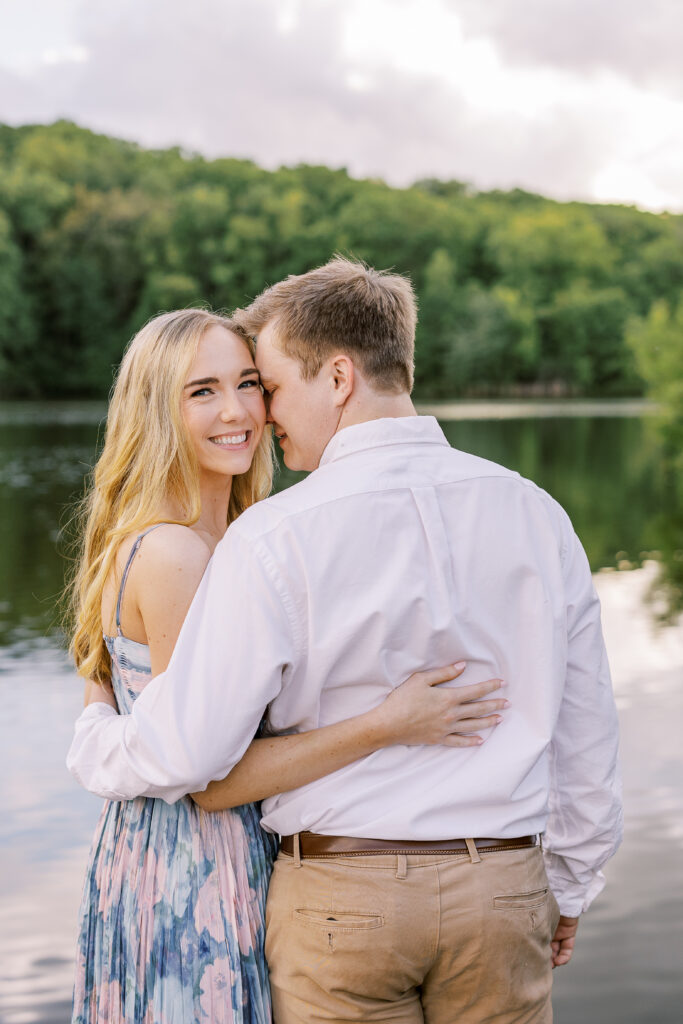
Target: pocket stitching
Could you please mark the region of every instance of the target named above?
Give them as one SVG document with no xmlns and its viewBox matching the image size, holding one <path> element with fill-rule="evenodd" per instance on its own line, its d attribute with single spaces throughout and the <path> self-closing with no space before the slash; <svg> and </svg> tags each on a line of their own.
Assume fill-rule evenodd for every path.
<svg viewBox="0 0 683 1024">
<path fill-rule="evenodd" d="M 385 924 L 383 915 L 378 913 L 369 914 L 362 911 L 335 911 L 331 909 L 325 909 L 300 907 L 292 909 L 292 920 L 308 927 L 324 929 L 335 933 L 346 932 L 365 931 L 381 927 Z M 365 920 L 344 924 L 343 917 L 361 917 Z M 315 914 L 328 915 L 338 915 L 338 920 L 330 921 L 323 917 L 316 917 Z"/>
<path fill-rule="evenodd" d="M 547 900 L 549 890 L 546 888 L 527 893 L 509 894 L 494 896 L 493 901 L 494 909 L 501 910 L 531 910 L 544 906 Z"/>
</svg>

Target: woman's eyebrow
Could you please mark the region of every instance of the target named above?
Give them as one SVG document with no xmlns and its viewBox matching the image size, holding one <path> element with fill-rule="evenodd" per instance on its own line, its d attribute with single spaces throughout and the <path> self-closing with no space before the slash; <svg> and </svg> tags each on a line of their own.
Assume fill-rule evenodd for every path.
<svg viewBox="0 0 683 1024">
<path fill-rule="evenodd" d="M 207 377 L 205 378 L 197 379 L 187 383 L 184 387 L 184 389 L 212 384 L 215 385 L 221 383 L 217 377 Z M 260 378 L 259 372 L 255 367 L 252 367 L 241 370 L 238 377 L 241 379 L 245 377 L 254 375 Z"/>
<path fill-rule="evenodd" d="M 208 377 L 206 378 L 198 379 L 190 382 L 184 385 L 184 389 L 197 386 L 201 386 L 209 384 L 219 384 L 218 378 L 214 377 Z"/>
</svg>

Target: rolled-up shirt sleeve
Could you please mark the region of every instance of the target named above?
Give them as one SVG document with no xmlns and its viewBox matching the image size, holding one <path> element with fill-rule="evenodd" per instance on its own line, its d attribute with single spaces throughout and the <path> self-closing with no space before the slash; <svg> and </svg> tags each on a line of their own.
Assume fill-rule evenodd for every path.
<svg viewBox="0 0 683 1024">
<path fill-rule="evenodd" d="M 104 705 L 90 705 L 79 717 L 67 759 L 68 769 L 86 789 L 108 799 L 123 800 L 141 796 L 160 797 L 170 803 L 190 792 L 203 790 L 211 780 L 225 777 L 242 756 L 257 731 L 266 706 L 281 691 L 296 656 L 299 638 L 293 606 L 264 546 L 231 528 L 217 547 L 191 605 L 167 670 L 149 682 L 134 704 L 131 715 L 120 715 Z"/>
<path fill-rule="evenodd" d="M 565 516 L 564 572 L 567 614 L 567 659 L 566 678 L 551 748 L 551 776 L 549 816 L 544 837 L 544 855 L 550 885 L 564 916 L 576 916 L 585 911 L 604 885 L 604 879 L 600 869 L 619 847 L 623 832 L 620 773 L 618 763 L 618 722 L 600 619 L 600 603 L 593 584 L 585 552 Z"/>
</svg>

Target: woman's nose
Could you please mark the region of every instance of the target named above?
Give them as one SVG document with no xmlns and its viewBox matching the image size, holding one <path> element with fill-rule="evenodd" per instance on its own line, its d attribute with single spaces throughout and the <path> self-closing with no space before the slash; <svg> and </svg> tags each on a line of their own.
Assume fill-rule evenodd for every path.
<svg viewBox="0 0 683 1024">
<path fill-rule="evenodd" d="M 222 406 L 220 417 L 225 423 L 242 417 L 244 410 L 243 405 L 238 395 L 232 393 L 225 396 Z"/>
</svg>

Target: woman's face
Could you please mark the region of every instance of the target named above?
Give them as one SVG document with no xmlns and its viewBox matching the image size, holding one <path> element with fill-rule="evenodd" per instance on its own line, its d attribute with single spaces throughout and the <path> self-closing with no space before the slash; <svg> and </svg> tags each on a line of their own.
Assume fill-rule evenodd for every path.
<svg viewBox="0 0 683 1024">
<path fill-rule="evenodd" d="M 230 477 L 245 473 L 250 466 L 265 425 L 266 414 L 259 375 L 247 346 L 241 338 L 219 325 L 212 325 L 204 333 L 183 389 L 182 414 L 197 455 L 201 473 Z"/>
</svg>

